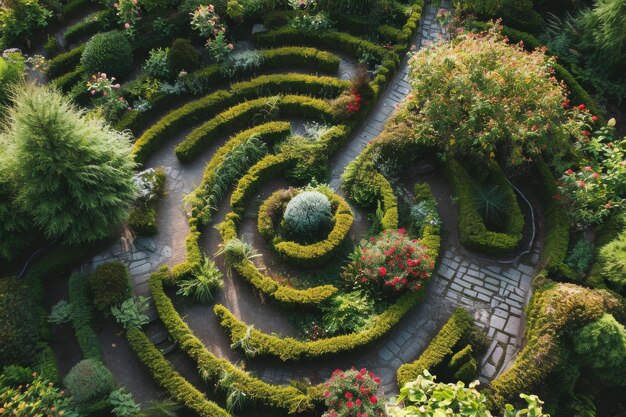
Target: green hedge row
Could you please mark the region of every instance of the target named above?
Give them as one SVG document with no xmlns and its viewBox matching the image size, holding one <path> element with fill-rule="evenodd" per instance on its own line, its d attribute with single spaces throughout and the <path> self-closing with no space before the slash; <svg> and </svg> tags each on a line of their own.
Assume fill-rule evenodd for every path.
<svg viewBox="0 0 626 417">
<path fill-rule="evenodd" d="M 341 51 L 358 59 L 360 55 L 366 52 L 381 60 L 386 55 L 387 49 L 373 43 L 345 33 L 334 31 L 301 31 L 292 27 L 286 26 L 281 28 L 264 32 L 257 32 L 253 37 L 254 44 L 260 47 L 265 47 L 286 46 L 296 44 Z"/>
<path fill-rule="evenodd" d="M 136 158 L 140 162 L 144 162 L 151 153 L 167 138 L 178 130 L 195 124 L 207 119 L 212 118 L 215 113 L 222 111 L 244 100 L 256 98 L 262 95 L 283 93 L 286 83 L 292 91 L 301 88 L 304 93 L 314 94 L 323 91 L 330 93 L 348 87 L 348 82 L 328 77 L 319 77 L 296 74 L 262 76 L 250 81 L 234 84 L 227 90 L 220 90 L 201 98 L 188 103 L 181 107 L 169 113 L 148 129 L 136 141 L 133 148 Z"/>
<path fill-rule="evenodd" d="M 260 401 L 267 405 L 287 410 L 291 414 L 313 409 L 313 399 L 292 386 L 279 386 L 266 383 L 232 364 L 228 360 L 216 357 L 207 349 L 178 314 L 173 304 L 163 289 L 163 280 L 166 272 L 162 271 L 151 275 L 150 282 L 151 293 L 160 318 L 172 338 L 187 355 L 197 363 L 199 371 L 205 380 L 215 380 L 221 378 L 224 373 L 228 373 L 234 381 L 238 389 L 245 393 L 247 397 L 254 401 Z"/>
<path fill-rule="evenodd" d="M 84 359 L 95 359 L 104 362 L 100 344 L 98 340 L 96 332 L 92 329 L 92 323 L 94 318 L 89 295 L 89 283 L 85 276 L 78 274 L 72 274 L 69 279 L 69 300 L 72 310 L 71 319 L 77 340 L 81 349 Z"/>
<path fill-rule="evenodd" d="M 283 213 L 270 213 L 268 208 L 279 202 L 281 196 L 286 196 L 288 200 L 294 197 L 298 192 L 285 195 L 285 190 L 279 190 L 267 199 L 259 209 L 258 222 L 258 227 L 260 234 L 270 241 L 274 249 L 279 255 L 296 264 L 309 267 L 321 265 L 334 255 L 345 239 L 353 223 L 353 215 L 350 208 L 343 198 L 333 193 L 325 193 L 330 200 L 333 211 L 333 227 L 326 238 L 312 244 L 305 245 L 290 241 L 285 241 L 275 234 L 275 220 L 271 214 L 279 215 Z"/>
<path fill-rule="evenodd" d="M 564 262 L 568 252 L 570 236 L 569 218 L 565 209 L 562 203 L 555 199 L 558 193 L 555 177 L 551 173 L 549 167 L 542 161 L 535 163 L 535 171 L 537 175 L 538 183 L 538 187 L 544 188 L 538 194 L 544 209 L 545 239 L 542 255 L 542 261 L 550 275 L 560 279 L 565 278 L 573 279 L 576 274 Z"/>
<path fill-rule="evenodd" d="M 71 91 L 74 86 L 85 76 L 85 71 L 83 66 L 79 65 L 73 70 L 59 77 L 51 80 L 51 83 L 61 90 L 63 93 L 67 93 Z M 85 91 L 87 90 L 87 86 L 85 84 Z"/>
<path fill-rule="evenodd" d="M 49 79 L 59 78 L 67 73 L 75 71 L 76 67 L 79 66 L 82 53 L 85 48 L 85 43 L 64 53 L 60 54 L 53 58 L 48 63 L 48 68 L 47 75 Z"/>
<path fill-rule="evenodd" d="M 426 370 L 431 370 L 442 363 L 444 359 L 454 353 L 453 349 L 461 339 L 467 336 L 473 327 L 473 318 L 464 308 L 457 308 L 451 317 L 435 336 L 424 351 L 417 360 L 411 363 L 401 365 L 397 372 L 397 380 L 400 387 L 409 382 L 413 381 Z"/>
<path fill-rule="evenodd" d="M 245 338 L 246 344 L 254 352 L 254 356 L 274 356 L 286 361 L 315 358 L 327 355 L 350 351 L 356 348 L 366 345 L 383 336 L 398 323 L 410 309 L 416 305 L 423 295 L 423 291 L 406 294 L 375 318 L 372 324 L 360 332 L 312 341 L 302 341 L 288 337 L 283 338 L 261 332 L 240 321 L 225 307 L 221 305 L 216 305 L 214 310 L 222 326 L 229 332 L 231 339 L 234 343 Z"/>
<path fill-rule="evenodd" d="M 217 170 L 222 163 L 225 156 L 238 145 L 244 141 L 248 140 L 251 136 L 255 136 L 269 144 L 287 136 L 291 132 L 290 124 L 286 122 L 271 122 L 240 132 L 231 139 L 219 149 L 215 153 L 207 165 L 201 183 L 193 192 L 196 201 L 200 201 L 200 205 L 194 204 L 188 222 L 190 230 L 185 240 L 186 256 L 186 260 L 172 267 L 172 272 L 170 276 L 171 281 L 176 281 L 182 279 L 190 278 L 192 271 L 203 261 L 203 256 L 199 244 L 200 233 L 197 228 L 200 223 L 199 215 L 202 209 L 201 205 L 205 205 L 206 201 L 202 199 L 202 193 L 205 188 L 210 186 L 215 179 L 215 174 Z"/>
<path fill-rule="evenodd" d="M 127 333 L 127 338 L 131 346 L 139 358 L 150 370 L 154 378 L 169 394 L 174 399 L 178 402 L 196 413 L 202 417 L 232 417 L 229 413 L 213 402 L 208 400 L 203 393 L 202 393 L 177 372 L 173 368 L 163 355 L 153 344 L 145 334 L 140 329 L 130 329 Z"/>
<path fill-rule="evenodd" d="M 505 180 L 504 174 L 494 162 L 490 168 L 490 180 L 506 192 L 507 204 L 507 221 L 505 233 L 491 231 L 487 229 L 483 220 L 476 207 L 474 196 L 474 182 L 464 167 L 454 159 L 450 158 L 445 163 L 446 175 L 451 185 L 455 196 L 458 200 L 459 218 L 458 224 L 459 238 L 462 244 L 471 249 L 495 255 L 503 255 L 515 249 L 522 239 L 522 231 L 524 224 L 524 218 L 512 188 Z"/>
<path fill-rule="evenodd" d="M 330 74 L 337 74 L 339 66 L 340 59 L 334 54 L 313 48 L 299 47 L 284 47 L 260 51 L 262 59 L 259 68 L 250 69 L 237 75 L 250 75 L 278 70 L 282 70 L 286 68 L 320 72 Z M 180 99 L 179 97 L 164 93 L 158 93 L 150 99 L 151 108 L 142 112 L 134 110 L 127 112 L 116 126 L 118 130 L 130 129 L 136 134 L 145 129 L 152 122 L 154 115 L 164 111 L 171 106 L 171 101 Z M 218 64 L 212 64 L 188 75 L 186 83 L 201 91 L 206 91 L 215 86 L 230 81 L 231 77 L 221 71 L 222 66 Z"/>
<path fill-rule="evenodd" d="M 103 10 L 92 13 L 79 22 L 72 25 L 63 33 L 63 36 L 67 42 L 71 43 L 75 42 L 81 38 L 85 38 L 93 35 L 100 31 L 105 29 L 105 24 L 107 20 L 111 19 L 115 16 L 111 10 Z"/>
<path fill-rule="evenodd" d="M 332 121 L 334 117 L 334 110 L 328 102 L 307 96 L 285 95 L 286 96 L 263 97 L 236 105 L 216 115 L 186 136 L 175 148 L 176 155 L 181 162 L 190 162 L 208 145 L 223 136 L 227 132 L 252 125 L 258 120 L 263 121 L 268 118 L 270 119 L 287 116 L 320 119 L 326 121 Z M 291 76 L 285 79 L 284 83 L 279 83 L 274 87 L 278 89 L 289 90 L 289 80 L 294 77 L 297 84 L 299 77 L 308 77 L 310 76 Z M 274 90 L 271 85 L 267 85 L 267 90 Z M 281 76 L 267 76 L 272 78 Z"/>
</svg>

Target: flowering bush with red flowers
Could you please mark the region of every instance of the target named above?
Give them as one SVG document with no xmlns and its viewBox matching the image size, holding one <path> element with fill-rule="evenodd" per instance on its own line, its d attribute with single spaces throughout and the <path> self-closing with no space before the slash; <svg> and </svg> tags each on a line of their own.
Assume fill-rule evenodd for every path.
<svg viewBox="0 0 626 417">
<path fill-rule="evenodd" d="M 357 93 L 353 88 L 351 91 L 352 100 L 348 103 L 348 112 L 350 113 L 354 113 L 359 111 L 361 106 L 361 94 Z"/>
<path fill-rule="evenodd" d="M 573 227 L 577 229 L 583 229 L 591 225 L 600 223 L 609 216 L 612 211 L 620 209 L 624 204 L 624 198 L 626 194 L 626 138 L 620 140 L 616 138 L 614 130 L 615 120 L 611 119 L 607 125 L 598 129 L 592 133 L 586 130 L 581 132 L 580 136 L 574 146 L 581 157 L 579 162 L 581 166 L 574 169 L 567 169 L 558 182 L 559 193 L 556 197 L 562 200 L 566 207 Z"/>
<path fill-rule="evenodd" d="M 333 372 L 330 379 L 324 384 L 325 388 L 324 394 L 326 405 L 330 408 L 323 415 L 323 417 L 372 417 L 385 415 L 383 402 L 379 400 L 376 394 L 380 385 L 380 379 L 364 368 L 359 371 L 353 368 L 345 371 L 338 369 Z"/>
<path fill-rule="evenodd" d="M 434 266 L 434 259 L 430 259 L 426 252 L 426 248 L 419 240 L 411 239 L 403 228 L 398 230 L 386 230 L 377 238 L 371 238 L 362 242 L 352 255 L 352 259 L 344 271 L 344 278 L 355 286 L 369 291 L 374 290 L 382 290 L 393 293 L 398 293 L 406 289 L 419 290 L 424 280 L 430 276 Z"/>
</svg>

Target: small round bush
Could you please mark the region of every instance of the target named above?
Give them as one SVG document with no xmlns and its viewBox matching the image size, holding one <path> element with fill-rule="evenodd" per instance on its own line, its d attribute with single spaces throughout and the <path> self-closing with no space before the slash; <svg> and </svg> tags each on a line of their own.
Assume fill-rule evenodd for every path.
<svg viewBox="0 0 626 417">
<path fill-rule="evenodd" d="M 116 384 L 111 372 L 99 361 L 94 359 L 87 359 L 80 362 L 73 367 L 67 375 L 64 380 L 65 385 L 75 401 L 82 404 L 108 396 L 115 388 Z"/>
<path fill-rule="evenodd" d="M 200 65 L 199 53 L 192 45 L 190 41 L 186 39 L 178 38 L 171 45 L 167 58 L 167 63 L 170 75 L 175 77 L 182 71 L 190 72 L 198 68 Z"/>
<path fill-rule="evenodd" d="M 317 234 L 322 230 L 328 227 L 331 221 L 332 214 L 330 201 L 325 195 L 317 191 L 306 191 L 297 195 L 288 203 L 284 213 L 284 221 L 286 226 L 290 232 L 297 236 L 305 237 L 312 234 Z"/>
<path fill-rule="evenodd" d="M 97 267 L 93 274 L 89 278 L 89 283 L 94 305 L 99 311 L 108 312 L 112 307 L 121 303 L 129 297 L 130 293 L 130 278 L 126 266 L 121 262 L 117 261 L 103 264 Z"/>
<path fill-rule="evenodd" d="M 599 261 L 602 266 L 602 275 L 612 289 L 622 292 L 626 291 L 626 232 L 622 232 L 617 238 L 601 248 L 599 255 Z"/>
<path fill-rule="evenodd" d="M 343 371 L 339 369 L 335 370 L 328 381 L 324 385 L 324 391 L 325 403 L 328 408 L 322 417 L 358 417 L 363 416 L 372 417 L 385 415 L 384 408 L 384 402 L 379 399 L 376 394 L 380 386 L 381 380 L 372 373 L 364 368 L 358 371 L 354 369 Z"/>
<path fill-rule="evenodd" d="M 129 74 L 133 68 L 133 55 L 132 46 L 124 34 L 118 31 L 112 31 L 94 35 L 87 43 L 85 48 L 81 57 L 81 63 L 85 68 L 88 73 L 94 74 L 98 72 L 102 72 L 117 77 L 123 77 Z"/>
</svg>

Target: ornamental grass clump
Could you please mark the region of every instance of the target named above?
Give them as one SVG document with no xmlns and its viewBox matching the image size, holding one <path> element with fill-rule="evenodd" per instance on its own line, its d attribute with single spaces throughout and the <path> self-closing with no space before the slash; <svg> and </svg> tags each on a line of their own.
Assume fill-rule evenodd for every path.
<svg viewBox="0 0 626 417">
<path fill-rule="evenodd" d="M 338 369 L 333 372 L 331 377 L 324 385 L 325 389 L 324 394 L 326 406 L 330 408 L 323 415 L 323 417 L 372 417 L 385 415 L 384 406 L 376 394 L 380 385 L 380 378 L 376 377 L 373 373 L 364 368 L 357 372 L 354 368 L 346 371 Z"/>
<path fill-rule="evenodd" d="M 440 43 L 431 48 L 425 48 L 416 53 L 410 61 L 410 74 L 413 91 L 409 98 L 406 110 L 414 124 L 414 137 L 428 144 L 436 144 L 448 153 L 461 157 L 475 157 L 485 160 L 498 158 L 512 166 L 518 166 L 530 159 L 536 158 L 545 150 L 557 147 L 553 135 L 554 130 L 564 119 L 566 109 L 562 106 L 567 99 L 566 87 L 555 78 L 552 68 L 555 58 L 546 56 L 544 49 L 526 53 L 522 45 L 511 45 L 495 28 L 486 33 L 477 34 L 471 33 L 458 35 L 452 42 Z"/>
<path fill-rule="evenodd" d="M 385 230 L 378 238 L 373 237 L 362 242 L 352 255 L 352 260 L 347 266 L 343 273 L 345 279 L 355 287 L 361 288 L 369 292 L 375 291 L 382 291 L 394 294 L 409 289 L 416 291 L 420 289 L 423 283 L 430 275 L 434 267 L 434 262 L 426 252 L 427 248 L 421 244 L 420 240 L 411 239 L 403 228 L 398 230 Z"/>
</svg>

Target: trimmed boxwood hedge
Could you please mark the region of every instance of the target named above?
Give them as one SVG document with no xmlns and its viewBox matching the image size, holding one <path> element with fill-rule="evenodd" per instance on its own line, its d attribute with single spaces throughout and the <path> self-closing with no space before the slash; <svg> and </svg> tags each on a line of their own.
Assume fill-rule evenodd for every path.
<svg viewBox="0 0 626 417">
<path fill-rule="evenodd" d="M 94 316 L 91 306 L 89 290 L 89 282 L 85 276 L 78 274 L 71 274 L 68 284 L 69 288 L 69 301 L 71 305 L 71 319 L 77 340 L 79 344 L 84 359 L 95 359 L 104 363 L 103 357 L 99 341 L 96 333 L 91 326 Z"/>
<path fill-rule="evenodd" d="M 304 45 L 334 50 L 335 49 L 359 59 L 362 53 L 368 52 L 381 61 L 386 54 L 386 49 L 373 43 L 345 33 L 334 31 L 301 31 L 292 27 L 286 26 L 278 29 L 262 32 L 258 32 L 253 35 L 254 44 L 260 47 L 264 47 L 287 46 L 295 44 Z"/>
<path fill-rule="evenodd" d="M 87 16 L 79 22 L 74 24 L 67 28 L 63 34 L 63 36 L 67 42 L 72 43 L 82 38 L 91 36 L 100 31 L 105 29 L 105 23 L 115 17 L 112 10 L 102 10 L 93 13 Z"/>
<path fill-rule="evenodd" d="M 221 164 L 225 155 L 233 149 L 239 144 L 253 136 L 258 138 L 269 144 L 273 143 L 287 136 L 291 132 L 290 124 L 286 122 L 270 122 L 241 132 L 236 135 L 219 149 L 215 153 L 207 165 L 201 183 L 194 191 L 194 195 L 200 198 L 203 189 L 210 186 L 213 181 L 217 169 Z M 202 207 L 194 206 L 191 211 L 191 216 L 188 221 L 189 229 L 189 233 L 185 239 L 186 257 L 185 261 L 172 267 L 172 272 L 169 278 L 170 282 L 182 279 L 191 278 L 192 271 L 202 262 L 203 256 L 199 244 L 200 233 L 197 228 L 200 223 L 199 216 Z"/>
<path fill-rule="evenodd" d="M 230 374 L 238 388 L 250 399 L 262 402 L 267 405 L 287 410 L 291 414 L 313 409 L 313 400 L 310 396 L 291 386 L 281 386 L 268 384 L 232 364 L 228 360 L 217 357 L 211 353 L 193 333 L 189 327 L 176 311 L 173 304 L 165 292 L 163 286 L 163 280 L 166 279 L 167 272 L 163 270 L 157 273 L 153 273 L 150 278 L 150 288 L 155 305 L 160 318 L 172 338 L 187 355 L 197 363 L 200 374 L 207 380 L 214 380 L 219 378 L 225 373 Z"/>
<path fill-rule="evenodd" d="M 343 89 L 348 88 L 349 82 L 329 77 L 318 77 L 299 74 L 287 74 L 285 75 L 270 75 L 258 77 L 250 81 L 233 84 L 229 90 L 219 90 L 202 98 L 192 101 L 169 113 L 143 133 L 134 144 L 133 151 L 138 162 L 144 162 L 151 153 L 167 138 L 178 130 L 200 122 L 208 118 L 212 118 L 215 113 L 222 111 L 244 100 L 256 98 L 262 95 L 283 93 L 286 84 L 293 90 L 301 89 L 304 94 L 315 94 L 324 91 L 322 87 L 328 87 L 325 91 L 329 93 Z"/>
<path fill-rule="evenodd" d="M 340 59 L 334 54 L 313 48 L 301 47 L 284 47 L 259 51 L 262 57 L 260 67 L 244 72 L 238 72 L 239 76 L 258 74 L 278 70 L 282 71 L 286 68 L 293 69 L 300 69 L 308 71 L 317 71 L 329 74 L 337 74 L 339 66 Z M 118 130 L 130 129 L 136 134 L 147 128 L 152 121 L 155 115 L 170 107 L 172 100 L 179 101 L 182 97 L 161 92 L 155 94 L 150 100 L 151 108 L 145 111 L 132 110 L 127 112 L 116 126 Z M 228 82 L 231 78 L 222 72 L 220 64 L 211 64 L 188 75 L 186 83 L 194 85 L 193 94 L 205 91 L 219 84 Z M 188 97 L 186 93 L 183 97 Z"/>
<path fill-rule="evenodd" d="M 497 164 L 493 163 L 490 167 L 491 180 L 506 192 L 507 204 L 507 217 L 506 232 L 502 233 L 488 230 L 476 207 L 474 196 L 474 183 L 467 171 L 461 164 L 449 157 L 445 164 L 446 175 L 449 180 L 455 196 L 458 200 L 459 216 L 458 228 L 459 232 L 459 239 L 462 244 L 471 249 L 495 255 L 503 255 L 515 249 L 521 241 L 524 222 L 524 218 L 513 190 L 505 179 L 504 174 Z"/>
<path fill-rule="evenodd" d="M 84 67 L 78 65 L 74 70 L 70 71 L 59 77 L 51 80 L 51 83 L 60 89 L 64 93 L 68 93 L 85 76 L 85 72 Z M 85 88 L 86 91 L 86 85 Z"/>
<path fill-rule="evenodd" d="M 85 43 L 64 53 L 60 54 L 53 58 L 48 63 L 48 68 L 47 75 L 49 79 L 59 78 L 67 73 L 75 71 L 76 68 L 80 63 L 81 56 L 85 48 Z"/>
<path fill-rule="evenodd" d="M 433 339 L 417 360 L 409 364 L 404 364 L 397 370 L 397 380 L 400 387 L 409 382 L 414 380 L 426 370 L 431 370 L 442 363 L 444 359 L 454 353 L 453 349 L 463 337 L 468 336 L 473 327 L 473 317 L 463 308 L 457 308 L 450 318 Z"/>
<path fill-rule="evenodd" d="M 269 240 L 272 246 L 277 253 L 291 262 L 308 267 L 317 266 L 325 262 L 334 255 L 345 239 L 353 223 L 353 215 L 350 208 L 343 198 L 333 193 L 324 193 L 330 201 L 333 212 L 333 228 L 325 239 L 311 244 L 301 244 L 291 241 L 285 241 L 274 233 L 276 220 L 269 211 L 269 207 L 278 203 L 282 200 L 286 202 L 297 195 L 301 190 L 292 190 L 291 194 L 288 190 L 279 190 L 272 194 L 260 207 L 258 218 L 258 227 L 259 233 Z M 273 213 L 277 216 L 282 215 L 282 213 Z"/>
<path fill-rule="evenodd" d="M 542 160 L 535 164 L 535 170 L 538 180 L 538 186 L 542 188 L 541 192 L 537 193 L 544 210 L 545 240 L 542 255 L 542 260 L 549 274 L 559 279 L 574 279 L 576 274 L 564 262 L 568 252 L 570 236 L 569 217 L 562 203 L 554 198 L 558 192 L 556 181 L 549 168 Z"/>
<path fill-rule="evenodd" d="M 163 387 L 169 394 L 174 399 L 179 403 L 192 410 L 202 417 L 232 417 L 229 413 L 214 402 L 210 401 L 196 388 L 177 372 L 173 368 L 163 355 L 140 329 L 131 329 L 127 331 L 126 337 L 129 343 L 141 361 L 148 367 L 157 383 Z"/>
<path fill-rule="evenodd" d="M 332 106 L 325 101 L 306 96 L 286 95 L 285 96 L 263 97 L 236 105 L 216 115 L 208 121 L 195 129 L 182 140 L 175 148 L 176 155 L 181 162 L 191 162 L 201 150 L 222 136 L 227 132 L 254 124 L 256 118 L 271 106 L 273 111 L 277 111 L 276 115 L 281 117 L 288 116 L 319 119 L 326 121 L 333 121 L 334 113 Z"/>
</svg>

